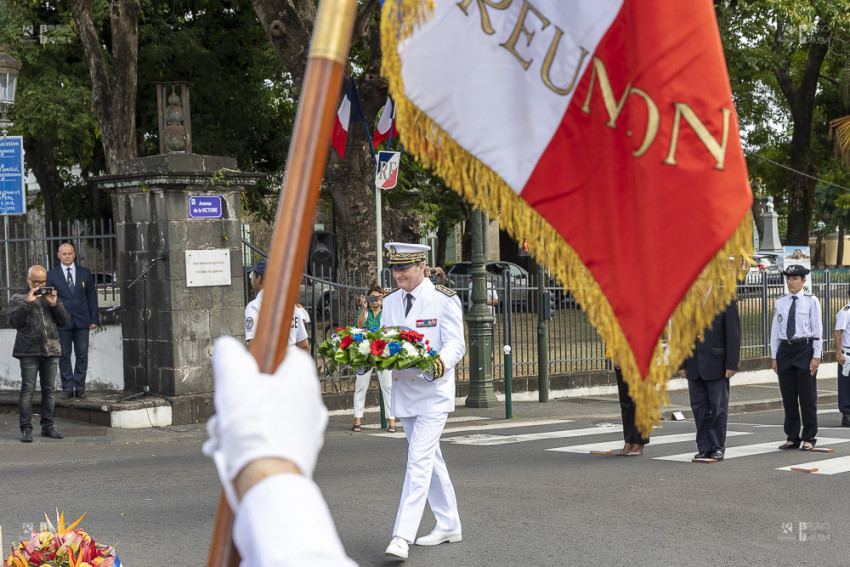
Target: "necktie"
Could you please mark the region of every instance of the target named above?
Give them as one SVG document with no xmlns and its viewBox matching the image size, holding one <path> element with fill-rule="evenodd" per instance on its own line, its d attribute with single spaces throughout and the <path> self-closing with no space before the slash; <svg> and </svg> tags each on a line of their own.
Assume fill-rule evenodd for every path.
<svg viewBox="0 0 850 567">
<path fill-rule="evenodd" d="M 70 288 L 73 288 L 74 284 L 73 279 L 70 268 L 67 268 L 67 274 L 68 284 Z"/>
<path fill-rule="evenodd" d="M 406 299 L 405 316 L 407 316 L 412 307 L 413 302 L 415 299 L 413 295 L 411 294 L 407 294 Z"/>
<path fill-rule="evenodd" d="M 792 304 L 788 314 L 788 319 L 786 331 L 786 335 L 788 339 L 793 339 L 796 331 L 796 305 L 797 297 L 792 295 Z"/>
</svg>

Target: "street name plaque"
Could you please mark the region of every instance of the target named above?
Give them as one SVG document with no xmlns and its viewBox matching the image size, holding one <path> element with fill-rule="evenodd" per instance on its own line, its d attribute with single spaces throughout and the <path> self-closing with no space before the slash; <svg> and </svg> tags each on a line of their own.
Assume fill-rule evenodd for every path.
<svg viewBox="0 0 850 567">
<path fill-rule="evenodd" d="M 188 198 L 189 219 L 217 219 L 222 218 L 222 196 L 198 195 L 190 195 Z"/>
</svg>

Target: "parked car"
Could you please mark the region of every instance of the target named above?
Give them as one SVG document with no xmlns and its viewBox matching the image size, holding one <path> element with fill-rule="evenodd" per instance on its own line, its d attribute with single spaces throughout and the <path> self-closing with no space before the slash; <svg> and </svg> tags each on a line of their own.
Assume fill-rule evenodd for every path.
<svg viewBox="0 0 850 567">
<path fill-rule="evenodd" d="M 753 258 L 757 263 L 755 266 L 751 266 L 745 279 L 745 285 L 761 285 L 763 276 L 769 285 L 778 284 L 782 283 L 782 277 L 778 263 L 778 254 L 763 253 L 754 255 Z"/>
<path fill-rule="evenodd" d="M 487 280 L 497 291 L 500 303 L 504 303 L 505 285 L 505 276 L 509 274 L 511 289 L 511 301 L 513 305 L 524 305 L 528 303 L 530 281 L 528 272 L 521 267 L 510 262 L 500 261 L 486 261 L 484 264 Z M 463 261 L 455 264 L 448 270 L 447 275 L 450 287 L 456 291 L 463 304 L 465 309 L 468 308 L 469 292 L 469 284 L 471 280 L 471 262 Z"/>
</svg>

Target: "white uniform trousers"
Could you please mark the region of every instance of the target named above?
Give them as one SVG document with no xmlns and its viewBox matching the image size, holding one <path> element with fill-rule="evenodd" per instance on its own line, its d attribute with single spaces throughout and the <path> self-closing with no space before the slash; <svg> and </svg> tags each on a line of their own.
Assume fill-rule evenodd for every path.
<svg viewBox="0 0 850 567">
<path fill-rule="evenodd" d="M 353 402 L 355 418 L 362 418 L 364 414 L 366 394 L 370 383 L 374 367 L 370 367 L 364 374 L 356 374 L 354 397 Z M 391 405 L 390 402 L 392 378 L 392 371 L 388 370 L 380 371 L 377 372 L 378 380 L 383 399 L 386 416 L 389 419 L 394 419 L 390 410 Z"/>
<path fill-rule="evenodd" d="M 449 413 L 436 414 L 411 417 L 399 417 L 409 444 L 407 466 L 403 489 L 393 533 L 411 543 L 415 540 L 426 502 L 427 501 L 436 519 L 436 530 L 453 531 L 461 529 L 456 496 L 439 445 L 440 438 Z"/>
</svg>

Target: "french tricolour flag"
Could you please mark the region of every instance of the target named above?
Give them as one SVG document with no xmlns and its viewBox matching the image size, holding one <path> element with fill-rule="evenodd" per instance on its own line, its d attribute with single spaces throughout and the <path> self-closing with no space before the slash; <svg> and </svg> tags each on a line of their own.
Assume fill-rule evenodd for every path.
<svg viewBox="0 0 850 567">
<path fill-rule="evenodd" d="M 378 123 L 372 139 L 373 147 L 376 148 L 385 140 L 398 137 L 398 132 L 395 125 L 395 106 L 391 97 L 388 97 L 383 109 Z"/>
<path fill-rule="evenodd" d="M 352 77 L 349 82 L 348 88 L 337 113 L 337 117 L 333 129 L 331 140 L 332 145 L 342 159 L 344 157 L 345 149 L 348 132 L 351 124 L 359 121 L 365 123 L 365 119 L 354 78 Z"/>
</svg>

